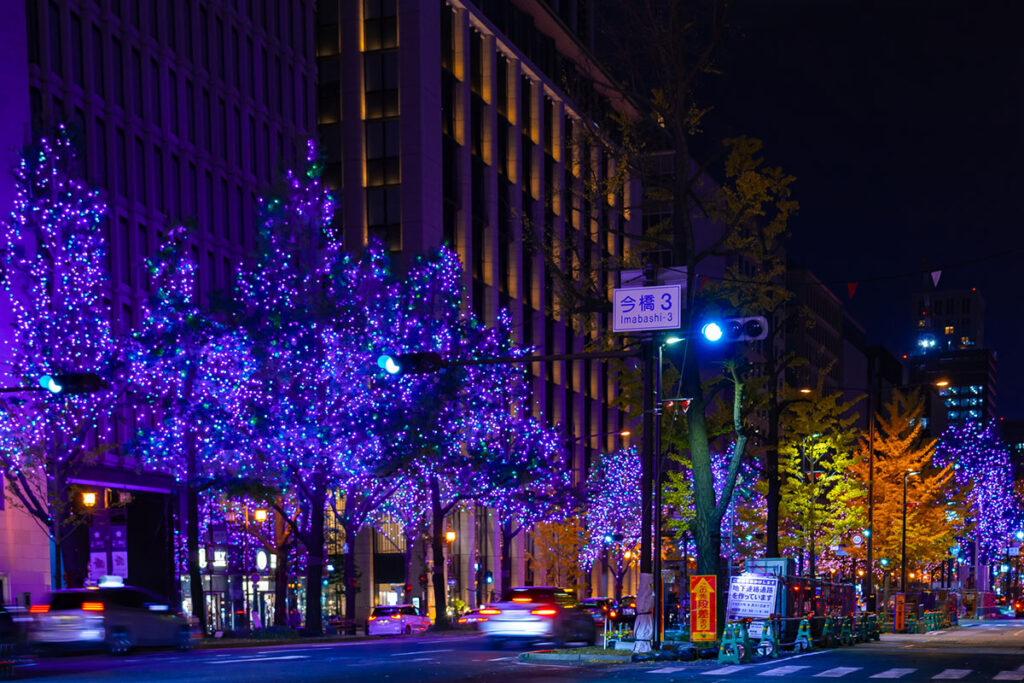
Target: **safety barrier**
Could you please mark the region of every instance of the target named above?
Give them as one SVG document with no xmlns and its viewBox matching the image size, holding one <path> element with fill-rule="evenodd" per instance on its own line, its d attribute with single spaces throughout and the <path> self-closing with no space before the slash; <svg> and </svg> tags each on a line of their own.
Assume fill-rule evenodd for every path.
<svg viewBox="0 0 1024 683">
<path fill-rule="evenodd" d="M 745 621 L 728 622 L 725 627 L 719 648 L 718 663 L 727 663 L 738 664 L 752 661 L 752 649 Z"/>
</svg>

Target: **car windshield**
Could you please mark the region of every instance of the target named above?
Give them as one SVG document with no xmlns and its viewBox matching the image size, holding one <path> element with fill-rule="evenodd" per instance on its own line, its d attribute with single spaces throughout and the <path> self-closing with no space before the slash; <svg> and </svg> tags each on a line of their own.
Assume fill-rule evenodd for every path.
<svg viewBox="0 0 1024 683">
<path fill-rule="evenodd" d="M 503 596 L 503 601 L 508 602 L 541 602 L 563 604 L 574 604 L 575 600 L 572 595 L 561 589 L 556 588 L 534 587 L 520 587 L 507 590 Z"/>
</svg>

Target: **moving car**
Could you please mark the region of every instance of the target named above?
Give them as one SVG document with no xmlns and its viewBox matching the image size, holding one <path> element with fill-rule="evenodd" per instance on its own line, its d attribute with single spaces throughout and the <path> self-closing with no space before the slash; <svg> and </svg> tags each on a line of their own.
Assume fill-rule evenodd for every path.
<svg viewBox="0 0 1024 683">
<path fill-rule="evenodd" d="M 623 596 L 618 602 L 616 610 L 617 614 L 613 619 L 613 623 L 619 624 L 632 625 L 636 617 L 636 600 L 635 596 Z"/>
<path fill-rule="evenodd" d="M 612 617 L 614 603 L 612 599 L 607 597 L 592 597 L 587 598 L 580 602 L 580 608 L 584 611 L 590 613 L 595 623 L 596 627 L 603 629 L 606 620 Z"/>
<path fill-rule="evenodd" d="M 29 644 L 39 649 L 107 649 L 112 655 L 126 654 L 134 646 L 174 646 L 181 650 L 191 649 L 192 636 L 188 621 L 184 616 L 170 609 L 166 600 L 144 589 L 122 586 L 87 589 L 62 590 L 51 593 L 43 603 L 32 605 L 29 611 L 33 619 L 28 635 Z"/>
<path fill-rule="evenodd" d="M 405 635 L 426 631 L 431 625 L 429 617 L 423 615 L 414 605 L 408 604 L 380 606 L 374 608 L 372 613 L 368 618 L 367 635 Z"/>
<path fill-rule="evenodd" d="M 492 603 L 479 610 L 488 620 L 479 624 L 479 630 L 486 635 L 495 648 L 508 641 L 529 642 L 551 642 L 557 647 L 569 642 L 583 642 L 592 646 L 596 640 L 596 629 L 593 617 L 578 606 L 574 597 L 563 588 L 531 586 L 507 589 L 500 602 Z"/>
<path fill-rule="evenodd" d="M 474 609 L 463 614 L 457 618 L 456 625 L 459 627 L 471 628 L 475 630 L 479 630 L 479 624 L 488 620 L 488 617 L 480 613 L 480 609 Z"/>
</svg>

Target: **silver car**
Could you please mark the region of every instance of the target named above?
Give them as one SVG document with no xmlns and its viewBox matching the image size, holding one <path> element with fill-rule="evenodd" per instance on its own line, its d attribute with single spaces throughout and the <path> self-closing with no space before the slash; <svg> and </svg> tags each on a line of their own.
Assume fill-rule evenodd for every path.
<svg viewBox="0 0 1024 683">
<path fill-rule="evenodd" d="M 594 620 L 589 613 L 579 608 L 574 596 L 564 589 L 553 587 L 529 586 L 512 588 L 506 591 L 501 601 L 486 605 L 479 612 L 488 619 L 479 623 L 479 631 L 486 635 L 494 647 L 500 647 L 506 642 L 549 642 L 559 647 L 568 642 L 582 642 L 592 646 L 596 640 L 596 630 Z"/>
<path fill-rule="evenodd" d="M 181 650 L 189 649 L 192 644 L 192 636 L 187 620 L 168 606 L 167 601 L 146 590 L 127 586 L 112 588 L 55 590 L 44 603 L 33 605 L 30 609 L 33 620 L 29 633 L 29 643 L 39 649 L 106 649 L 112 654 L 124 654 L 134 646 L 174 646 Z"/>
</svg>

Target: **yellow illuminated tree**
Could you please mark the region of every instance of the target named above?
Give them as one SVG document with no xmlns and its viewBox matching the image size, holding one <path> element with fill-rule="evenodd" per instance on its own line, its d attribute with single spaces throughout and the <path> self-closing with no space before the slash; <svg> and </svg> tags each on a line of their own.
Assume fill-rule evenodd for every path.
<svg viewBox="0 0 1024 683">
<path fill-rule="evenodd" d="M 537 524 L 532 531 L 533 550 L 526 553 L 538 576 L 543 576 L 546 584 L 565 588 L 576 593 L 583 584 L 583 574 L 578 561 L 580 547 L 583 541 L 583 531 L 578 516 L 564 521 Z"/>
<path fill-rule="evenodd" d="M 836 545 L 855 528 L 862 528 L 865 517 L 864 510 L 853 503 L 864 496 L 864 484 L 849 475 L 855 462 L 858 431 L 854 424 L 859 416 L 851 410 L 860 399 L 844 402 L 840 393 L 825 394 L 820 381 L 818 387 L 806 395 L 804 400 L 791 401 L 783 416 L 780 445 L 780 467 L 783 479 L 781 487 L 780 520 L 787 533 L 780 535 L 780 546 L 799 552 L 800 557 L 806 551 L 808 559 L 808 573 L 815 576 L 817 559 L 824 546 Z"/>
<path fill-rule="evenodd" d="M 957 531 L 965 532 L 963 497 L 957 489 L 952 466 L 940 468 L 933 465 L 936 440 L 926 435 L 923 420 L 925 412 L 923 399 L 918 392 L 905 393 L 896 391 L 876 417 L 874 446 L 873 529 L 874 534 L 873 545 L 877 571 L 885 559 L 889 568 L 899 571 L 902 555 L 903 497 L 904 475 L 914 472 L 918 473 L 907 477 L 906 540 L 908 572 L 947 559 L 950 547 L 956 544 Z M 869 446 L 867 437 L 862 436 L 854 473 L 866 491 L 869 478 Z M 855 504 L 866 511 L 868 503 L 866 493 Z M 864 548 L 859 548 L 855 555 L 864 556 Z"/>
</svg>

